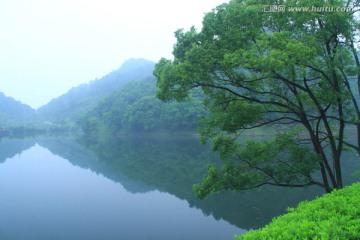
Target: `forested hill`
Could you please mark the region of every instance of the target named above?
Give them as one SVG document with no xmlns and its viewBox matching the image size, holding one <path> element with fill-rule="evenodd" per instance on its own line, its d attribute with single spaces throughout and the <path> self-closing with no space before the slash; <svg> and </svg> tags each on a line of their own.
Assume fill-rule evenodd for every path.
<svg viewBox="0 0 360 240">
<path fill-rule="evenodd" d="M 31 107 L 16 100 L 10 97 L 5 96 L 1 91 L 0 93 L 0 129 L 7 126 L 11 125 L 22 124 L 33 120 L 35 116 L 35 110 L 31 108 Z"/>
<path fill-rule="evenodd" d="M 180 103 L 173 101 L 165 103 L 156 98 L 156 80 L 153 74 L 155 63 L 142 59 L 132 59 L 127 61 L 118 69 L 99 79 L 74 87 L 66 93 L 59 97 L 54 99 L 36 111 L 28 106 L 0 94 L 0 126 L 7 127 L 12 123 L 16 128 L 34 130 L 64 130 L 68 129 L 77 130 L 81 129 L 87 133 L 98 132 L 105 129 L 115 133 L 121 132 L 196 132 L 198 120 L 206 113 L 203 103 L 203 95 L 201 91 L 191 93 L 191 101 Z"/>
<path fill-rule="evenodd" d="M 53 123 L 58 123 L 65 124 L 76 121 L 78 117 L 86 113 L 90 109 L 96 105 L 98 101 L 112 93 L 115 90 L 129 82 L 140 80 L 152 74 L 155 63 L 144 59 L 132 59 L 127 61 L 118 69 L 99 79 L 94 80 L 87 84 L 83 84 L 73 88 L 66 93 L 50 102 L 37 110 L 37 115 L 41 121 L 49 121 Z"/>
<path fill-rule="evenodd" d="M 149 76 L 139 81 L 129 83 L 113 92 L 112 94 L 102 100 L 82 118 L 79 124 L 83 131 L 87 133 L 95 132 L 105 127 L 115 132 L 152 132 L 156 131 L 169 132 L 183 132 L 196 131 L 198 121 L 206 112 L 202 104 L 203 98 L 202 92 L 193 92 L 191 96 L 192 100 L 180 103 L 175 101 L 165 103 L 156 98 L 156 80 L 154 76 Z"/>
</svg>

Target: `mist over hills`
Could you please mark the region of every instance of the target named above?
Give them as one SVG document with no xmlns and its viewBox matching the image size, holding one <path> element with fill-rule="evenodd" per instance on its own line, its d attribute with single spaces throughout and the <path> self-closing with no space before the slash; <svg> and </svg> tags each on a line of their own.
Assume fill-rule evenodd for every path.
<svg viewBox="0 0 360 240">
<path fill-rule="evenodd" d="M 37 115 L 40 120 L 45 120 L 55 122 L 63 122 L 71 119 L 75 119 L 85 113 L 90 109 L 95 106 L 98 101 L 110 94 L 115 90 L 129 82 L 140 80 L 152 74 L 155 63 L 144 59 L 131 59 L 123 63 L 120 68 L 99 79 L 94 80 L 86 84 L 82 84 L 69 90 L 68 92 L 54 99 L 47 104 L 41 107 L 37 111 Z"/>
<path fill-rule="evenodd" d="M 10 128 L 19 132 L 35 132 L 71 130 L 81 130 L 89 135 L 107 129 L 114 133 L 123 132 L 153 132 L 160 131 L 171 132 L 175 131 L 184 132 L 196 132 L 198 119 L 206 113 L 202 104 L 203 96 L 201 92 L 194 92 L 190 95 L 192 100 L 181 103 L 174 101 L 165 103 L 156 98 L 156 78 L 152 75 L 156 63 L 143 59 L 131 59 L 123 63 L 120 68 L 99 79 L 74 87 L 59 97 L 55 98 L 45 105 L 36 110 L 11 98 L 0 95 L 0 109 L 4 109 L 0 115 L 0 128 L 6 129 Z"/>
<path fill-rule="evenodd" d="M 17 124 L 21 124 L 34 120 L 35 116 L 35 110 L 30 107 L 30 106 L 22 103 L 16 100 L 11 97 L 6 96 L 4 93 L 0 92 L 0 128 L 4 125 Z"/>
<path fill-rule="evenodd" d="M 155 63 L 144 59 L 130 59 L 122 64 L 120 68 L 111 72 L 100 79 L 96 79 L 88 83 L 74 87 L 59 97 L 55 98 L 45 105 L 36 110 L 25 104 L 10 97 L 5 96 L 5 94 L 0 92 L 0 127 L 5 128 L 9 126 L 20 125 L 38 125 L 44 122 L 63 123 L 67 121 L 73 121 L 93 107 L 103 98 L 107 96 L 117 89 L 130 82 L 141 80 L 151 75 L 154 68 Z"/>
</svg>

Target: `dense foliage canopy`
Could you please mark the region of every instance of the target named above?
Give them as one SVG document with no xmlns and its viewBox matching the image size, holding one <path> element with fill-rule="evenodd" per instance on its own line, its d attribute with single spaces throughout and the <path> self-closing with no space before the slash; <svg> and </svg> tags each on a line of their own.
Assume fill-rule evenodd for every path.
<svg viewBox="0 0 360 240">
<path fill-rule="evenodd" d="M 269 240 L 274 239 L 334 239 L 360 239 L 360 211 L 359 207 L 360 201 L 360 184 L 358 184 L 336 191 L 310 202 L 301 202 L 297 208 L 290 208 L 288 213 L 282 216 L 276 218 L 268 225 L 261 229 L 249 232 L 241 236 L 236 237 L 237 240 L 248 240 L 252 239 L 257 240 L 265 239 Z"/>
<path fill-rule="evenodd" d="M 205 104 L 211 113 L 202 120 L 201 134 L 204 141 L 212 138 L 214 150 L 218 151 L 223 162 L 221 167 L 211 165 L 203 183 L 194 187 L 200 197 L 225 189 L 242 190 L 264 185 L 269 185 L 300 187 L 312 185 L 319 185 L 328 192 L 343 186 L 341 166 L 342 154 L 346 146 L 360 153 L 360 119 L 359 102 L 360 64 L 357 49 L 359 33 L 359 22 L 354 16 L 358 2 L 337 0 L 331 1 L 316 0 L 280 1 L 233 0 L 226 4 L 221 5 L 205 15 L 201 32 L 192 27 L 189 31 L 179 30 L 174 33 L 178 42 L 174 45 L 173 60 L 161 59 L 156 66 L 154 71 L 159 89 L 156 96 L 165 101 L 186 99 L 191 89 L 201 88 L 206 97 Z M 272 141 L 260 142 L 250 141 L 242 145 L 238 141 L 244 131 L 265 126 L 278 127 L 283 126 L 279 134 Z M 348 7 L 351 11 L 342 12 L 300 11 L 289 11 L 289 7 L 313 7 L 330 6 L 334 8 Z M 277 6 L 286 5 L 285 11 L 277 12 L 264 11 L 264 6 Z M 351 141 L 346 137 L 346 133 L 355 140 Z"/>
</svg>

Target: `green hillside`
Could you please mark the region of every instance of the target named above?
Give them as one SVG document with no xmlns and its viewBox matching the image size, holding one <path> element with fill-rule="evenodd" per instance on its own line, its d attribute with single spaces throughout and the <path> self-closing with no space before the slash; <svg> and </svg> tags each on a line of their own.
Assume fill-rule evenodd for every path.
<svg viewBox="0 0 360 240">
<path fill-rule="evenodd" d="M 0 96 L 0 124 L 4 126 L 12 124 L 12 131 L 20 134 L 25 132 L 40 133 L 49 131 L 76 130 L 82 129 L 86 133 L 93 133 L 105 129 L 109 130 L 114 133 L 121 132 L 185 132 L 196 132 L 199 119 L 206 113 L 203 103 L 203 95 L 201 91 L 191 93 L 191 98 L 184 102 L 180 103 L 173 101 L 165 103 L 156 98 L 156 80 L 153 75 L 154 63 L 143 59 L 129 59 L 120 68 L 99 79 L 74 87 L 59 97 L 54 99 L 37 110 L 33 110 L 29 107 L 3 95 Z"/>
<path fill-rule="evenodd" d="M 25 123 L 31 122 L 34 120 L 35 114 L 35 110 L 31 108 L 31 107 L 16 100 L 10 97 L 5 96 L 4 94 L 0 92 L 0 128 L 6 128 L 12 125 L 27 124 Z"/>
<path fill-rule="evenodd" d="M 206 113 L 202 103 L 202 93 L 197 93 L 192 95 L 192 99 L 186 102 L 180 103 L 175 101 L 164 103 L 155 97 L 156 91 L 156 80 L 152 75 L 143 80 L 129 83 L 115 91 L 109 96 L 102 100 L 78 122 L 84 132 L 88 133 L 97 131 L 104 127 L 109 128 L 114 132 L 122 131 L 129 132 L 146 132 L 163 131 L 167 132 L 172 131 L 189 131 L 196 132 L 197 128 L 197 124 L 200 117 Z"/>
<path fill-rule="evenodd" d="M 127 61 L 118 69 L 99 79 L 94 80 L 86 84 L 82 84 L 69 90 L 68 92 L 59 97 L 54 99 L 44 106 L 39 108 L 37 111 L 37 115 L 41 121 L 45 121 L 57 124 L 67 124 L 76 121 L 79 117 L 97 104 L 97 102 L 128 82 L 140 80 L 152 74 L 154 63 L 150 61 L 142 59 L 132 59 Z"/>
</svg>

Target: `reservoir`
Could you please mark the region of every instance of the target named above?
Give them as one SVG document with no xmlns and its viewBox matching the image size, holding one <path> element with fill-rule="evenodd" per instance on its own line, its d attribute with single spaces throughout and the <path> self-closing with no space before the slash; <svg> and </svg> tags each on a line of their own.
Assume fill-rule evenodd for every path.
<svg viewBox="0 0 360 240">
<path fill-rule="evenodd" d="M 197 199 L 192 189 L 192 184 L 200 182 L 206 172 L 208 163 L 219 161 L 210 149 L 199 144 L 199 138 L 119 138 L 87 139 L 71 136 L 54 137 L 49 136 L 26 138 L 1 138 L 0 146 L 0 239 L 13 240 L 51 240 L 140 239 L 205 239 L 230 239 L 245 232 L 265 225 L 275 216 L 286 212 L 286 207 L 295 206 L 300 200 L 311 199 L 323 192 L 318 188 L 296 189 L 272 188 L 262 188 L 242 193 L 227 192 L 213 195 L 203 200 Z"/>
</svg>

